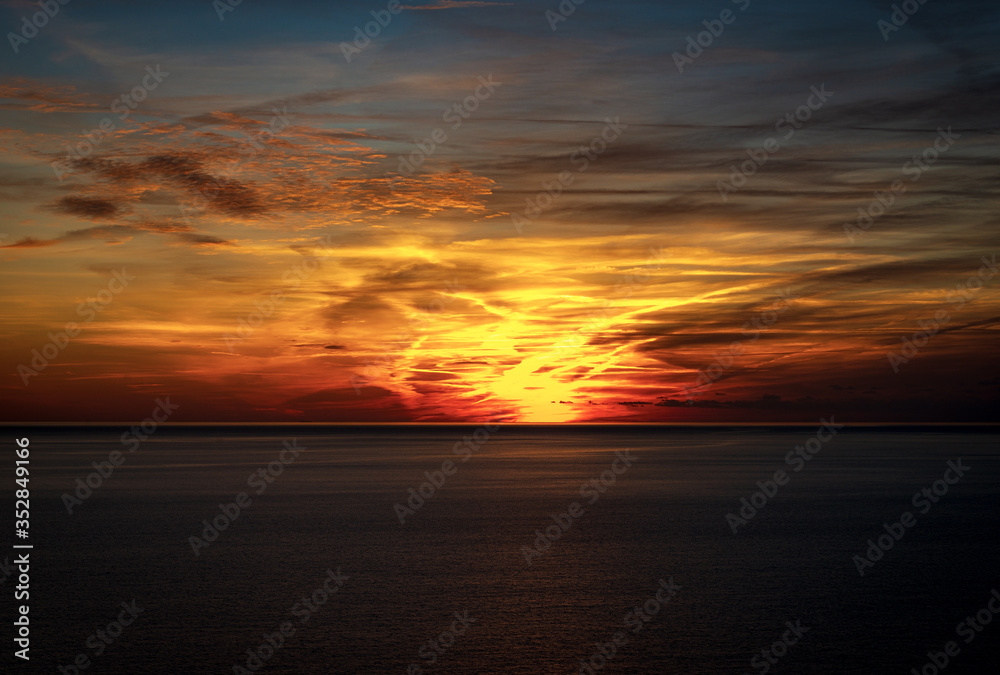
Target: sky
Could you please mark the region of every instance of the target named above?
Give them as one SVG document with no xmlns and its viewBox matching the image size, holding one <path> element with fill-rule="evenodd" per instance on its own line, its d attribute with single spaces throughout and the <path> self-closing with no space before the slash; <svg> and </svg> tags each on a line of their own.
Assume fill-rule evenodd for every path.
<svg viewBox="0 0 1000 675">
<path fill-rule="evenodd" d="M 0 1 L 0 254 L 3 421 L 118 422 L 145 418 L 164 396 L 178 407 L 170 421 L 281 422 L 814 422 L 993 422 L 1000 387 L 998 242 L 999 6 L 994 2 L 915 2 L 893 19 L 893 3 L 731 0 L 711 2 L 483 1 L 342 2 L 182 1 L 155 4 L 52 0 L 46 16 L 35 2 Z"/>
</svg>

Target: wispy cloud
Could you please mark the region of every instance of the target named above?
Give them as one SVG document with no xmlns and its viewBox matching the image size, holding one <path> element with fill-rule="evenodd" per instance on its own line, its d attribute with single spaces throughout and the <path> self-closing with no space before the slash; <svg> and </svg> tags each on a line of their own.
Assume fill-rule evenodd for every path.
<svg viewBox="0 0 1000 675">
<path fill-rule="evenodd" d="M 1000 17 L 996 3 L 928 4 L 886 45 L 874 25 L 884 9 L 862 0 L 831 7 L 787 2 L 745 13 L 682 75 L 670 59 L 707 17 L 700 3 L 586 3 L 553 35 L 540 4 L 531 11 L 421 12 L 515 6 L 511 3 L 442 0 L 413 5 L 366 46 L 364 62 L 346 64 L 336 44 L 369 8 L 328 7 L 320 18 L 266 3 L 241 5 L 222 29 L 191 8 L 160 7 L 110 14 L 84 4 L 31 44 L 32 61 L 6 61 L 0 72 L 0 208 L 5 222 L 0 271 L 9 309 L 2 351 L 10 370 L 100 282 L 100 271 L 127 266 L 139 278 L 73 346 L 74 361 L 52 366 L 24 392 L 0 387 L 0 400 L 21 419 L 34 419 L 87 402 L 79 417 L 116 419 L 133 386 L 186 390 L 204 419 L 471 420 L 502 410 L 509 418 L 536 421 L 709 421 L 723 419 L 815 419 L 814 409 L 852 410 L 852 419 L 973 419 L 996 397 L 1000 366 L 993 345 L 1000 300 L 991 281 L 898 376 L 886 364 L 886 352 L 940 306 L 999 245 L 996 32 Z M 170 79 L 105 136 L 94 131 L 149 63 L 161 63 Z M 855 245 L 845 241 L 842 229 L 897 179 L 907 188 Z M 903 169 L 933 143 L 941 126 L 962 135 L 915 183 Z M 774 136 L 782 146 L 724 201 L 718 188 Z M 223 341 L 256 306 L 275 296 L 284 300 L 235 351 Z M 783 288 L 797 296 L 794 308 L 757 336 L 745 328 Z M 836 95 L 785 139 L 779 130 L 823 83 Z M 710 387 L 691 392 L 689 385 L 721 359 L 730 363 Z M 628 125 L 625 134 L 595 152 L 608 117 Z M 503 83 L 487 100 L 474 94 L 488 75 Z M 533 209 L 538 213 L 519 233 L 510 217 Z M 290 124 L 275 125 L 275 109 L 288 111 Z M 409 176 L 398 175 L 402 159 L 418 166 Z"/>
</svg>

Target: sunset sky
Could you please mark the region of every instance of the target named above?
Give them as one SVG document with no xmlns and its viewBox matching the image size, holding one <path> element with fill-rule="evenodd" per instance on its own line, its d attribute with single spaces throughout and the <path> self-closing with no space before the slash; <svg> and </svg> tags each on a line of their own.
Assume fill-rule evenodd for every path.
<svg viewBox="0 0 1000 675">
<path fill-rule="evenodd" d="M 3 421 L 133 421 L 148 416 L 160 396 L 182 406 L 170 421 L 459 422 L 619 422 L 872 421 L 990 421 L 1000 393 L 998 145 L 1000 7 L 994 2 L 927 2 L 897 30 L 886 31 L 892 10 L 888 2 L 585 2 L 564 18 L 557 3 L 420 0 L 391 13 L 386 2 L 244 2 L 225 12 L 208 0 L 142 4 L 75 0 L 60 7 L 29 40 L 10 40 L 39 8 L 34 2 L 0 1 L 0 145 L 0 282 Z M 948 321 L 904 362 L 888 356 L 943 309 Z M 369 43 L 352 44 L 374 12 L 388 22 Z M 700 53 L 689 47 L 707 23 L 724 28 Z M 721 190 L 736 165 L 755 169 L 737 189 Z M 62 346 L 50 345 L 70 321 L 80 332 Z M 853 229 L 860 207 L 876 215 L 866 231 Z"/>
</svg>

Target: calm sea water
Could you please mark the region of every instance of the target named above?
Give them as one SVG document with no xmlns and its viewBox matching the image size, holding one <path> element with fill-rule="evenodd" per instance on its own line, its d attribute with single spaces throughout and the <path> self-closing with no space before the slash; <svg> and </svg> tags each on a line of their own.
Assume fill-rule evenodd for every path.
<svg viewBox="0 0 1000 675">
<path fill-rule="evenodd" d="M 452 447 L 476 427 L 340 429 L 273 427 L 163 427 L 131 454 L 118 440 L 124 428 L 14 430 L 32 441 L 32 664 L 13 672 L 58 672 L 82 653 L 90 660 L 83 673 L 230 673 L 286 621 L 294 630 L 257 673 L 580 673 L 581 661 L 594 663 L 594 673 L 762 673 L 910 674 L 953 639 L 961 649 L 943 673 L 999 673 L 1000 616 L 966 645 L 955 626 L 989 604 L 992 589 L 1000 589 L 1000 450 L 997 433 L 913 430 L 841 430 L 796 474 L 784 455 L 813 436 L 816 428 L 668 429 L 500 428 L 463 464 Z M 123 463 L 69 516 L 61 497 L 114 450 L 126 450 Z M 853 560 L 907 510 L 917 522 L 861 577 Z M 725 519 L 780 469 L 791 478 L 735 535 Z M 456 471 L 402 525 L 394 509 L 447 460 L 456 460 Z M 196 557 L 189 540 L 243 491 L 251 504 Z M 923 514 L 910 502 L 915 492 L 943 478 L 948 461 L 960 459 L 971 469 Z M 528 565 L 523 550 L 576 501 L 583 513 Z M 259 495 L 247 477 L 280 457 L 283 442 L 294 438 L 303 449 Z M 144 611 L 97 655 L 98 637 L 132 600 Z M 636 459 L 600 491 L 580 487 L 610 471 L 617 452 L 627 450 Z M 348 579 L 321 604 L 302 605 L 337 568 Z M 792 645 L 773 644 L 792 636 L 785 622 L 808 628 Z M 654 600 L 661 580 L 674 583 L 671 593 Z M 627 638 L 609 653 L 616 632 Z M 647 623 L 633 613 L 645 604 Z"/>
</svg>

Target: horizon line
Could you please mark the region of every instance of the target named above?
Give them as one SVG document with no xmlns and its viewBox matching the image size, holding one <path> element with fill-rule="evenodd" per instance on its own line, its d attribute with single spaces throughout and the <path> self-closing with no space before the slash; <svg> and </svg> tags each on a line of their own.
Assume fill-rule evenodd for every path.
<svg viewBox="0 0 1000 675">
<path fill-rule="evenodd" d="M 166 422 L 158 422 L 156 427 L 227 426 L 246 426 L 250 427 L 279 426 L 351 427 L 478 426 L 488 424 L 500 426 L 551 427 L 765 427 L 786 426 L 793 427 L 811 426 L 822 423 L 818 421 L 800 422 L 507 422 L 485 421 L 450 422 L 235 422 Z M 962 426 L 985 427 L 999 427 L 1000 422 L 846 422 L 843 427 L 953 427 Z M 76 422 L 72 421 L 48 422 L 0 422 L 0 427 L 113 427 L 128 426 L 143 423 L 132 420 L 115 422 Z"/>
</svg>

